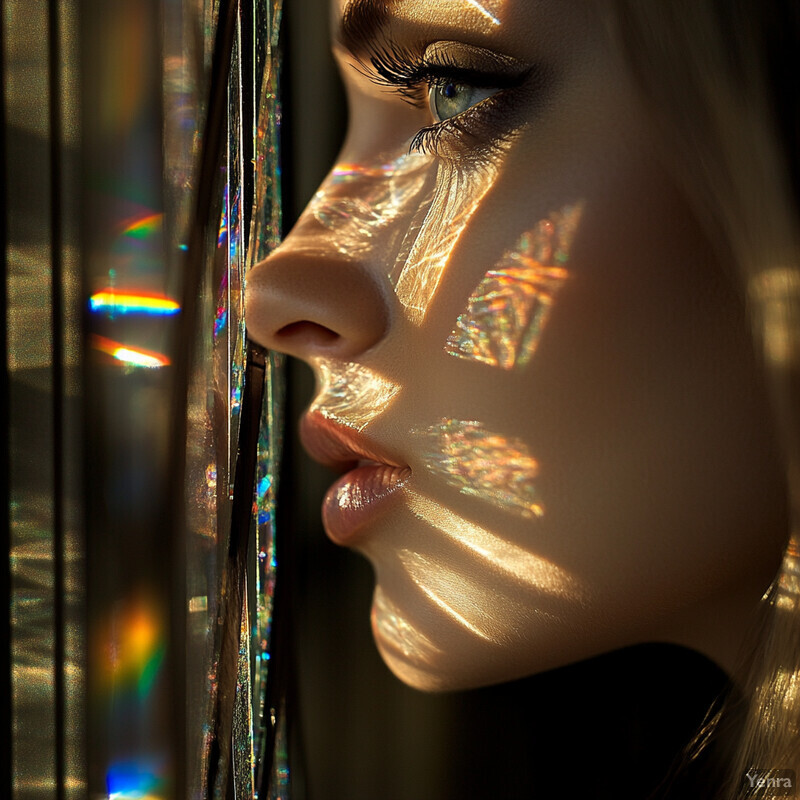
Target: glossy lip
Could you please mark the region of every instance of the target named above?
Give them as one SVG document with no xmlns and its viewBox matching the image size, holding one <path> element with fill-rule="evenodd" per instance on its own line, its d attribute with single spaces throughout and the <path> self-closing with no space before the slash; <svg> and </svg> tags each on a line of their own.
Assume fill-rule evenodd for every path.
<svg viewBox="0 0 800 800">
<path fill-rule="evenodd" d="M 315 460 L 327 466 L 349 470 L 329 488 L 323 501 L 322 510 L 323 525 L 329 537 L 337 543 L 351 546 L 364 538 L 367 526 L 390 507 L 397 492 L 410 478 L 411 470 L 390 457 L 363 434 L 327 418 L 318 410 L 306 414 L 301 420 L 300 437 L 304 447 Z"/>
</svg>

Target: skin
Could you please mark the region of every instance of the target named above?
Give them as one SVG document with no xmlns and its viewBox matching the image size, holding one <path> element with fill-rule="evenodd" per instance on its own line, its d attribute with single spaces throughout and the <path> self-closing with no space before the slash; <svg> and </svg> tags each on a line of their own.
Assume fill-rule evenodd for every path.
<svg viewBox="0 0 800 800">
<path fill-rule="evenodd" d="M 306 360 L 321 379 L 315 408 L 374 443 L 389 462 L 412 470 L 385 510 L 352 536 L 333 531 L 334 538 L 361 551 L 376 568 L 376 593 L 371 616 L 377 645 L 390 668 L 408 684 L 425 689 L 460 688 L 513 679 L 642 641 L 670 641 L 698 649 L 730 671 L 750 616 L 776 571 L 787 529 L 782 473 L 763 385 L 732 263 L 711 244 L 665 164 L 664 149 L 612 40 L 599 4 L 499 1 L 481 8 L 464 0 L 395 3 L 389 24 L 392 40 L 404 44 L 456 41 L 547 68 L 546 88 L 521 87 L 492 149 L 486 133 L 419 161 L 420 180 L 398 204 L 386 201 L 387 176 L 328 182 L 286 241 L 248 276 L 247 329 L 258 342 Z M 489 269 L 520 249 L 520 236 L 567 209 L 579 210 L 565 268 L 528 363 L 507 367 L 452 355 L 445 345 Z M 355 70 L 353 57 L 335 45 L 350 104 L 350 127 L 339 164 L 380 165 L 405 153 L 415 132 L 432 122 L 429 108 L 415 108 Z M 488 453 L 506 469 L 492 485 L 485 462 L 460 480 L 443 468 L 443 421 L 474 422 L 503 446 Z M 397 255 L 413 224 L 416 248 L 439 273 L 435 285 L 415 307 L 399 289 Z M 362 225 L 320 223 L 319 207 L 342 211 L 341 201 L 363 198 L 377 206 L 383 220 Z M 392 391 L 331 398 L 330 381 L 368 375 Z M 419 226 L 420 199 L 432 197 L 434 208 L 447 210 L 452 224 Z M 524 498 L 536 497 L 536 513 L 497 499 L 515 479 Z M 461 470 L 475 451 L 474 437 L 457 452 Z M 343 6 L 333 4 L 336 25 Z"/>
</svg>

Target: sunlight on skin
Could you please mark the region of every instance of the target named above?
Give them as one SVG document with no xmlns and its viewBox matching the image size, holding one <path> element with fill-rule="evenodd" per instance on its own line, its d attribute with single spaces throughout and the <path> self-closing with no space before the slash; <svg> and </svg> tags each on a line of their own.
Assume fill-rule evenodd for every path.
<svg viewBox="0 0 800 800">
<path fill-rule="evenodd" d="M 498 568 L 511 577 L 549 595 L 572 600 L 581 600 L 583 594 L 577 581 L 568 571 L 480 526 L 470 522 L 441 505 L 426 497 L 407 490 L 409 508 L 416 517 L 457 543 L 465 547 L 486 562 L 489 569 Z"/>
<path fill-rule="evenodd" d="M 370 164 L 338 163 L 330 177 L 312 199 L 309 210 L 317 221 L 329 230 L 336 232 L 335 245 L 340 253 L 349 255 L 372 248 L 375 235 L 395 221 L 414 202 L 421 203 L 420 197 L 430 176 L 431 156 L 405 152 L 392 160 Z"/>
<path fill-rule="evenodd" d="M 310 409 L 311 412 L 317 411 L 327 418 L 359 431 L 364 429 L 370 421 L 384 412 L 400 390 L 399 386 L 378 375 L 367 367 L 352 363 L 340 365 L 334 370 L 322 359 L 317 365 L 317 369 L 320 388 Z"/>
<path fill-rule="evenodd" d="M 533 482 L 538 473 L 538 463 L 529 453 L 525 444 L 519 440 L 486 430 L 481 422 L 444 419 L 441 423 L 413 432 L 416 436 L 426 440 L 431 444 L 423 456 L 425 467 L 434 474 L 444 477 L 447 482 L 464 494 L 480 498 L 498 507 L 512 511 L 529 518 L 542 516 L 544 512 Z"/>
<path fill-rule="evenodd" d="M 460 315 L 445 345 L 445 351 L 454 357 L 477 361 L 508 370 L 528 363 L 533 355 L 548 317 L 555 295 L 569 275 L 564 266 L 568 260 L 570 246 L 581 216 L 582 206 L 578 204 L 552 214 L 521 236 L 515 248 L 507 252 L 486 274 L 469 299 L 467 309 Z"/>
<path fill-rule="evenodd" d="M 398 609 L 390 599 L 386 596 L 381 587 L 377 587 L 375 593 L 373 601 L 373 624 L 385 642 L 395 648 L 407 658 L 413 661 L 422 662 L 431 661 L 442 653 L 441 649 L 437 647 L 415 627 L 405 620 Z"/>
<path fill-rule="evenodd" d="M 608 9 L 581 4 L 494 0 L 407 0 L 353 3 L 334 46 L 350 100 L 350 127 L 341 162 L 286 242 L 250 275 L 249 322 L 255 340 L 304 359 L 316 372 L 319 392 L 310 412 L 344 443 L 356 428 L 377 455 L 332 486 L 328 532 L 334 541 L 362 552 L 374 566 L 378 589 L 373 625 L 386 660 L 403 679 L 422 688 L 463 688 L 549 669 L 654 635 L 697 649 L 729 668 L 749 610 L 772 576 L 786 539 L 785 471 L 776 448 L 761 364 L 755 362 L 743 300 L 723 279 L 736 266 L 718 252 L 668 164 L 674 152 L 661 153 L 661 136 L 609 29 Z M 795 359 L 781 306 L 789 276 L 775 273 L 748 288 L 771 298 L 767 359 L 785 365 Z M 793 571 L 772 593 L 787 609 L 799 603 Z M 400 156 L 412 141 L 434 154 L 428 165 Z M 484 95 L 497 76 L 502 85 L 494 100 Z M 569 246 L 580 216 L 580 246 Z M 399 489 L 384 501 L 387 481 Z"/>
<path fill-rule="evenodd" d="M 512 599 L 506 595 L 494 592 L 491 587 L 473 580 L 461 572 L 457 572 L 436 560 L 402 547 L 398 552 L 399 561 L 413 582 L 426 597 L 461 627 L 487 642 L 499 643 L 515 637 L 512 632 L 518 627 L 508 621 L 519 620 L 521 630 L 532 615 L 554 619 L 553 615 Z"/>
<path fill-rule="evenodd" d="M 486 8 L 487 3 L 481 3 L 476 0 L 465 0 L 469 5 L 474 7 L 487 19 L 494 25 L 500 25 L 501 21 Z"/>
<path fill-rule="evenodd" d="M 413 226 L 408 234 L 414 237 L 411 247 L 403 247 L 392 275 L 397 297 L 407 310 L 410 321 L 421 325 L 454 248 L 472 216 L 496 178 L 498 169 L 494 162 L 468 172 L 458 169 L 455 165 L 445 162 L 440 167 L 437 179 L 437 192 L 419 229 Z"/>
</svg>

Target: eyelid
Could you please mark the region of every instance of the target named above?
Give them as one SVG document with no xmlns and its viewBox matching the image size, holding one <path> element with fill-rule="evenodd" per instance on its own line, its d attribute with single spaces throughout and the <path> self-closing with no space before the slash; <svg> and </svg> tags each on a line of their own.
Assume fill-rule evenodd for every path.
<svg viewBox="0 0 800 800">
<path fill-rule="evenodd" d="M 478 88 L 490 88 L 498 91 L 456 115 L 423 128 L 416 133 L 411 142 L 409 151 L 428 152 L 444 158 L 455 157 L 481 160 L 495 151 L 501 140 L 521 122 L 523 109 L 505 101 L 516 94 L 516 90 L 526 84 L 524 95 L 541 93 L 542 86 L 550 82 L 549 71 L 539 64 L 531 65 L 509 56 L 462 42 L 437 41 L 429 45 L 406 47 L 387 37 L 372 43 L 370 54 L 352 66 L 376 85 L 386 87 L 413 106 L 421 109 L 428 107 L 428 93 L 431 86 L 448 80 Z"/>
<path fill-rule="evenodd" d="M 487 74 L 511 80 L 517 79 L 529 72 L 532 66 L 513 57 L 481 47 L 453 41 L 436 41 L 426 47 L 422 56 L 422 62 L 432 69 L 438 66 L 455 68 L 476 74 Z"/>
</svg>

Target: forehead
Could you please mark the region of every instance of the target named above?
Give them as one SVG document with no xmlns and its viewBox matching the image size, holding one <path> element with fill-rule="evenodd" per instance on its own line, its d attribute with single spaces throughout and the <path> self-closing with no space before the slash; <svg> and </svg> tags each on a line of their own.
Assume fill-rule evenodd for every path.
<svg viewBox="0 0 800 800">
<path fill-rule="evenodd" d="M 576 0 L 436 0 L 330 0 L 335 41 L 354 53 L 366 48 L 383 34 L 390 33 L 393 40 L 427 44 L 436 40 L 454 40 L 498 50 L 523 60 L 533 56 L 540 58 L 582 49 L 588 34 L 596 30 L 598 19 L 592 8 L 599 5 Z"/>
<path fill-rule="evenodd" d="M 482 23 L 486 25 L 497 25 L 502 24 L 504 12 L 513 3 L 508 0 L 437 0 L 433 3 L 428 0 L 330 0 L 335 19 L 341 19 L 345 14 L 357 16 L 385 16 L 391 14 L 417 16 L 452 20 L 454 12 L 462 16 L 461 23 Z M 532 7 L 538 5 L 537 0 L 528 0 L 528 5 Z"/>
</svg>

